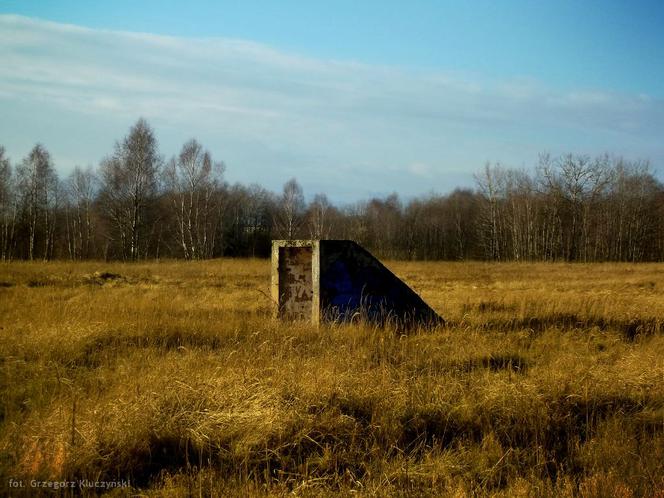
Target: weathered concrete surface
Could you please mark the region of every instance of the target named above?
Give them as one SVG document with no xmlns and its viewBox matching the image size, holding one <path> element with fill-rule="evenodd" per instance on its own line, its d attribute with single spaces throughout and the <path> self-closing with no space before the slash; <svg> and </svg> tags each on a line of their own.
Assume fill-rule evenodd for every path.
<svg viewBox="0 0 664 498">
<path fill-rule="evenodd" d="M 310 319 L 314 324 L 318 324 L 320 320 L 320 314 L 319 291 L 320 287 L 319 276 L 319 241 L 311 240 L 275 240 L 272 244 L 271 296 L 275 306 L 275 317 L 289 319 Z"/>
<path fill-rule="evenodd" d="M 276 316 L 287 319 L 310 318 L 312 322 L 361 319 L 380 324 L 392 323 L 400 327 L 429 326 L 443 323 L 443 319 L 422 300 L 418 295 L 367 251 L 353 241 L 343 240 L 299 240 L 295 241 L 273 241 L 272 254 L 272 280 L 271 293 L 276 305 Z"/>
<path fill-rule="evenodd" d="M 313 295 L 312 278 L 312 247 L 280 247 L 279 252 L 279 264 L 278 268 L 279 274 L 281 309 L 280 316 L 289 319 L 309 319 L 312 315 L 312 299 Z"/>
</svg>

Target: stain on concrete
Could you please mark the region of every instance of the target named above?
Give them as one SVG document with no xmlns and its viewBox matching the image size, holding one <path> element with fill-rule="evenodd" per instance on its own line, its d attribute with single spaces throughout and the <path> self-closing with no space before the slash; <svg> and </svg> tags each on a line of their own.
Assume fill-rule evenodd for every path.
<svg viewBox="0 0 664 498">
<path fill-rule="evenodd" d="M 279 317 L 290 319 L 309 319 L 312 314 L 312 300 L 313 296 L 312 277 L 312 247 L 280 247 L 279 252 L 279 262 L 278 266 L 279 276 Z"/>
</svg>

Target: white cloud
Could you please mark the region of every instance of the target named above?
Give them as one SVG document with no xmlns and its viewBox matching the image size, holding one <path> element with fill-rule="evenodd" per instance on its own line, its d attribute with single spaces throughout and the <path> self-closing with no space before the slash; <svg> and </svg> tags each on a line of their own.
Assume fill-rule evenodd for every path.
<svg viewBox="0 0 664 498">
<path fill-rule="evenodd" d="M 661 161 L 660 139 L 664 130 L 664 103 L 646 95 L 617 95 L 597 89 L 556 90 L 534 80 L 490 81 L 447 73 L 317 59 L 291 54 L 252 42 L 228 39 L 191 39 L 90 29 L 2 14 L 0 24 L 0 105 L 15 105 L 14 118 L 26 120 L 21 132 L 29 135 L 34 116 L 21 118 L 20 112 L 69 117 L 69 131 L 111 128 L 110 123 L 129 123 L 144 115 L 164 136 L 161 147 L 170 155 L 189 136 L 198 136 L 229 163 L 228 177 L 248 182 L 257 181 L 274 188 L 294 174 L 306 185 L 325 186 L 335 197 L 361 196 L 364 191 L 399 191 L 407 193 L 454 188 L 453 181 L 468 181 L 487 159 L 519 164 L 534 162 L 538 150 L 583 150 L 590 153 L 602 151 L 639 155 Z M 85 164 L 101 159 L 116 136 L 91 141 L 77 162 Z M 67 142 L 56 125 L 42 138 L 48 145 Z M 14 123 L 0 122 L 0 136 L 18 137 Z M 338 176 L 351 175 L 358 181 L 339 185 Z M 459 177 L 459 169 L 467 171 L 465 180 Z M 61 155 L 76 156 L 75 149 Z"/>
<path fill-rule="evenodd" d="M 432 170 L 431 166 L 425 163 L 419 162 L 412 162 L 407 167 L 407 171 L 414 175 L 418 176 L 427 177 L 432 177 Z"/>
</svg>

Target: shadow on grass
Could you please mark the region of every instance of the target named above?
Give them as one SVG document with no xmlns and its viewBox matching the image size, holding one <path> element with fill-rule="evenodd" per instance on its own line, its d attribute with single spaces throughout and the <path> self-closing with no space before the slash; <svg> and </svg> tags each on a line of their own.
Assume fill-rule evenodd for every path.
<svg viewBox="0 0 664 498">
<path fill-rule="evenodd" d="M 535 410 L 521 413 L 489 406 L 481 413 L 467 414 L 461 411 L 445 409 L 441 407 L 417 407 L 406 412 L 401 419 L 402 433 L 399 444 L 408 454 L 423 455 L 434 447 L 451 448 L 469 443 L 480 444 L 485 436 L 493 434 L 503 447 L 522 449 L 540 447 L 546 454 L 545 475 L 555 480 L 557 473 L 561 471 L 577 473 L 582 471 L 574 457 L 579 447 L 596 434 L 599 424 L 618 413 L 622 416 L 631 417 L 631 430 L 645 438 L 664 433 L 662 424 L 653 423 L 653 417 L 645 417 L 643 423 L 638 416 L 644 409 L 643 402 L 629 397 L 613 396 L 597 397 L 585 400 L 572 396 L 565 396 L 547 402 L 548 411 L 542 413 Z"/>
<path fill-rule="evenodd" d="M 151 348 L 168 351 L 192 349 L 205 350 L 212 350 L 219 349 L 228 342 L 228 337 L 219 335 L 212 332 L 198 333 L 189 330 L 177 328 L 166 328 L 142 333 L 134 333 L 107 331 L 94 337 L 73 355 L 67 358 L 67 365 L 91 368 L 95 368 L 124 354 L 129 350 Z"/>
<path fill-rule="evenodd" d="M 650 336 L 664 332 L 664 320 L 660 317 L 649 317 L 622 319 L 597 317 L 585 317 L 572 313 L 552 313 L 541 316 L 533 317 L 492 318 L 475 325 L 480 329 L 496 331 L 506 331 L 529 330 L 539 333 L 549 329 L 569 330 L 597 328 L 602 331 L 618 331 L 627 341 L 634 341 L 640 336 Z M 447 323 L 448 328 L 459 324 Z"/>
</svg>

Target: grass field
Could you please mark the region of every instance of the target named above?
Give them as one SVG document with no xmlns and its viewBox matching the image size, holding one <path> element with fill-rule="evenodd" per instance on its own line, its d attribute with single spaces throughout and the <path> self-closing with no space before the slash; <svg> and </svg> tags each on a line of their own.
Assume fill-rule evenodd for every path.
<svg viewBox="0 0 664 498">
<path fill-rule="evenodd" d="M 331 325 L 315 329 L 303 323 L 278 323 L 270 318 L 268 260 L 219 260 L 199 263 L 167 262 L 125 265 L 104 263 L 13 263 L 0 266 L 0 494 L 32 494 L 30 480 L 130 480 L 133 494 L 176 496 L 352 494 L 382 496 L 664 496 L 664 265 L 424 263 L 388 262 L 388 266 L 448 320 L 446 327 L 404 335 L 363 325 Z M 9 488 L 9 479 L 24 480 L 25 489 Z"/>
</svg>

